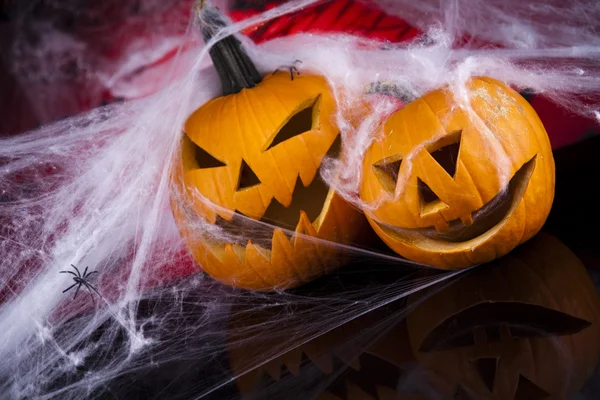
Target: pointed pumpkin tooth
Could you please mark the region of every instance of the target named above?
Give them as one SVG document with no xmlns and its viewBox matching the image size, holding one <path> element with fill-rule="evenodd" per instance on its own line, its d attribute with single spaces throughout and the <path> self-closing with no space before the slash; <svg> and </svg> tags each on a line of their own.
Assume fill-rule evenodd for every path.
<svg viewBox="0 0 600 400">
<path fill-rule="evenodd" d="M 447 221 L 440 214 L 440 218 L 438 219 L 434 225 L 435 229 L 440 233 L 446 233 L 450 231 L 450 227 Z"/>
<path fill-rule="evenodd" d="M 207 273 L 217 279 L 223 279 L 224 272 L 228 269 L 222 265 L 221 259 L 212 251 L 199 240 L 193 240 L 191 244 L 186 244 L 199 267 Z"/>
<path fill-rule="evenodd" d="M 282 367 L 281 359 L 278 357 L 267 363 L 262 367 L 267 374 L 275 381 L 279 381 L 281 374 L 281 365 Z"/>
<path fill-rule="evenodd" d="M 301 278 L 296 272 L 294 268 L 294 264 L 297 257 L 295 254 L 294 248 L 283 231 L 279 227 L 274 230 L 272 241 L 271 264 L 279 270 L 282 279 L 277 287 L 284 288 L 291 287 L 303 282 Z"/>
<path fill-rule="evenodd" d="M 346 242 L 348 236 L 352 236 L 345 227 L 349 224 L 348 218 L 353 219 L 354 214 L 351 210 L 351 206 L 332 190 L 329 191 L 325 207 L 327 210 L 323 217 L 319 222 L 316 235 L 320 238 L 326 238 L 332 242 L 340 241 Z M 329 267 L 325 261 L 337 256 L 338 251 L 334 245 L 326 242 L 319 242 L 315 244 L 321 261 L 321 268 Z M 356 224 L 350 224 L 354 227 L 351 229 L 356 229 Z M 331 268 L 327 268 L 329 271 Z"/>
<path fill-rule="evenodd" d="M 500 334 L 501 340 L 505 342 L 510 341 L 512 340 L 512 336 L 510 332 L 510 330 L 508 326 L 502 326 L 498 329 L 500 330 Z"/>
<path fill-rule="evenodd" d="M 361 368 L 359 359 L 358 354 L 361 354 L 357 351 L 345 351 L 341 352 L 334 352 L 335 356 L 342 361 L 347 365 L 356 371 L 360 371 Z"/>
<path fill-rule="evenodd" d="M 326 345 L 320 344 L 315 341 L 313 341 L 304 345 L 304 352 L 309 359 L 319 370 L 325 374 L 331 374 L 333 371 L 333 364 L 332 355 Z"/>
<path fill-rule="evenodd" d="M 316 230 L 307 215 L 305 211 L 301 210 L 300 213 L 299 221 L 296 228 L 295 233 L 303 235 L 307 235 L 313 237 L 315 237 L 317 234 Z"/>
<path fill-rule="evenodd" d="M 465 226 L 469 226 L 473 224 L 473 218 L 472 214 L 467 214 L 469 215 L 460 218 L 462 222 Z"/>
<path fill-rule="evenodd" d="M 298 376 L 300 369 L 300 365 L 302 358 L 302 351 L 299 347 L 282 356 L 283 363 L 287 368 L 294 376 Z"/>
<path fill-rule="evenodd" d="M 300 210 L 300 215 L 293 239 L 292 239 L 295 257 L 294 267 L 297 274 L 301 276 L 303 280 L 307 282 L 312 280 L 317 276 L 321 274 L 320 267 L 321 262 L 316 248 L 315 237 L 317 233 L 305 212 Z"/>
<path fill-rule="evenodd" d="M 229 243 L 225 245 L 222 259 L 222 263 L 225 268 L 227 273 L 221 273 L 222 276 L 227 276 L 231 284 L 235 284 L 237 286 L 259 290 L 263 290 L 269 287 L 269 284 L 262 279 L 251 267 L 241 260 L 245 255 L 244 249 L 240 246 L 236 244 L 233 245 Z"/>
<path fill-rule="evenodd" d="M 261 369 L 257 368 L 246 373 L 240 376 L 235 379 L 236 384 L 239 390 L 243 394 L 252 393 L 257 387 L 261 373 Z"/>
<path fill-rule="evenodd" d="M 276 287 L 279 283 L 283 281 L 284 277 L 281 276 L 281 272 L 271 266 L 270 259 L 270 252 L 257 245 L 254 245 L 250 240 L 246 246 L 245 259 L 248 265 L 267 283 L 272 287 Z"/>
</svg>

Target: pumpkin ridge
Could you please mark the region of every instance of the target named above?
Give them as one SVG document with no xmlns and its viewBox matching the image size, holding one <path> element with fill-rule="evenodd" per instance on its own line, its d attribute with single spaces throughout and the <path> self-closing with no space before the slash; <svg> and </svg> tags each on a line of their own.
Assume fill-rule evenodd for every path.
<svg viewBox="0 0 600 400">
<path fill-rule="evenodd" d="M 493 134 L 494 130 L 489 126 L 487 121 L 479 115 L 480 114 L 473 109 L 473 114 L 478 118 L 480 122 L 490 134 L 492 132 L 492 136 L 495 142 L 501 146 L 503 153 L 499 159 L 510 159 L 510 166 L 509 164 L 511 170 L 515 168 L 514 165 L 514 160 L 510 157 L 511 151 L 508 151 L 503 141 L 499 139 L 497 135 Z M 486 88 L 486 91 L 490 92 Z"/>
<path fill-rule="evenodd" d="M 485 205 L 483 197 L 473 178 L 473 177 L 468 167 L 463 163 L 464 169 L 466 175 L 469 179 L 472 185 L 471 186 L 473 189 L 475 193 L 478 196 L 479 200 L 477 204 L 481 204 L 480 208 L 484 206 Z"/>
<path fill-rule="evenodd" d="M 288 183 L 284 175 L 281 171 L 279 164 L 274 157 L 272 153 L 269 153 L 273 164 L 275 165 L 275 169 L 278 173 L 281 179 L 286 185 L 289 191 L 290 195 L 293 195 L 293 188 L 291 189 L 289 188 Z M 249 109 L 256 127 L 259 131 L 262 127 L 259 122 L 257 118 L 253 107 L 248 106 L 247 109 Z M 249 97 L 250 95 L 250 91 L 245 90 L 241 92 L 243 93 L 248 104 L 263 104 L 259 101 L 252 102 Z M 266 212 L 272 200 L 267 204 L 262 204 Z M 265 153 L 264 149 L 265 145 L 261 145 L 262 153 Z M 274 138 L 277 134 L 277 130 L 273 135 Z M 262 113 L 271 116 L 271 113 Z M 276 198 L 277 194 L 275 194 L 272 196 Z M 268 138 L 267 142 L 270 140 Z"/>
<path fill-rule="evenodd" d="M 403 195 L 411 184 L 409 181 L 410 176 L 412 176 L 413 167 L 412 163 L 408 164 L 410 168 L 409 172 L 411 173 L 406 179 L 405 185 L 403 185 L 402 189 L 399 193 L 398 186 L 400 183 L 400 176 L 397 182 L 395 192 L 395 199 Z M 412 224 L 417 224 L 418 220 L 416 216 L 418 211 L 418 204 L 415 204 L 416 209 L 411 211 L 409 214 L 413 220 Z M 402 130 L 405 133 L 409 132 L 408 125 L 404 119 L 401 120 Z M 411 148 L 415 147 L 413 143 L 411 135 L 404 135 L 407 142 Z M 416 173 L 414 177 L 414 185 L 418 185 Z M 404 157 L 408 160 L 415 157 L 410 157 L 410 152 Z M 417 101 L 420 100 L 416 100 L 413 104 Z"/>
<path fill-rule="evenodd" d="M 228 208 L 234 208 L 234 200 L 233 195 L 229 196 L 224 192 L 225 188 L 221 185 L 214 185 L 217 187 L 218 199 L 227 199 L 227 201 L 223 202 Z M 209 120 L 213 123 L 210 125 L 216 125 L 218 121 L 223 121 L 222 117 L 223 117 L 225 105 L 225 100 L 217 103 L 219 107 L 217 113 L 218 117 L 215 121 Z M 238 177 L 233 178 L 230 171 L 228 175 L 228 182 L 231 188 L 237 186 L 237 181 Z M 217 207 L 217 214 L 224 218 L 230 217 L 222 212 Z M 198 146 L 198 142 L 194 144 Z M 211 127 L 214 129 L 215 127 Z"/>
<path fill-rule="evenodd" d="M 257 117 L 255 108 L 260 108 L 261 116 L 269 120 L 269 126 L 275 126 L 279 123 L 272 118 L 275 113 L 266 111 L 264 105 L 265 101 L 263 100 L 265 96 L 264 93 L 259 93 L 263 95 L 261 97 L 255 93 L 256 89 L 254 90 L 243 90 L 244 93 L 248 100 L 248 104 L 253 105 L 248 107 L 252 113 L 255 119 L 257 129 L 261 130 L 265 128 L 259 123 L 260 119 Z M 267 85 L 271 85 L 273 82 L 274 76 L 268 76 L 263 80 L 263 84 Z M 269 90 L 265 90 L 262 92 L 273 93 Z M 260 90 L 260 87 L 256 88 Z M 261 146 L 261 150 L 263 149 Z"/>
</svg>

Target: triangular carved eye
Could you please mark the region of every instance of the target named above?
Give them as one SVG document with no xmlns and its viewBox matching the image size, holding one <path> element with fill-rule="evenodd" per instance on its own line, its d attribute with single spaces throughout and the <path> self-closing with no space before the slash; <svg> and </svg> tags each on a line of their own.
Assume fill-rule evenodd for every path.
<svg viewBox="0 0 600 400">
<path fill-rule="evenodd" d="M 513 400 L 541 400 L 549 398 L 551 395 L 539 387 L 531 381 L 523 376 L 524 375 L 519 375 L 519 380 L 517 385 L 517 389 Z"/>
<path fill-rule="evenodd" d="M 260 184 L 261 182 L 255 173 L 246 162 L 242 159 L 238 184 L 237 191 L 238 191 Z"/>
<path fill-rule="evenodd" d="M 462 131 L 455 131 L 442 137 L 434 143 L 428 146 L 428 150 L 431 155 L 438 163 L 450 176 L 454 178 L 456 171 L 461 141 L 461 137 Z"/>
<path fill-rule="evenodd" d="M 201 148 L 195 145 L 195 160 L 198 165 L 198 167 L 203 169 L 205 168 L 209 168 L 222 167 L 227 165 L 222 162 Z"/>
<path fill-rule="evenodd" d="M 432 190 L 428 185 L 419 178 L 418 179 L 418 188 L 420 196 L 422 200 L 423 205 L 426 205 L 436 201 L 437 201 L 441 200 L 439 198 Z"/>
<path fill-rule="evenodd" d="M 400 155 L 397 155 L 385 158 L 373 164 L 373 171 L 381 184 L 385 190 L 389 192 L 390 194 L 394 194 L 398 179 L 400 168 L 402 163 L 402 159 Z"/>
<path fill-rule="evenodd" d="M 420 199 L 420 212 L 421 216 L 425 216 L 430 214 L 439 212 L 440 210 L 448 207 L 429 186 L 419 178 L 417 180 L 417 187 Z"/>
<path fill-rule="evenodd" d="M 279 131 L 273 139 L 265 151 L 270 149 L 283 142 L 313 129 L 313 120 L 318 119 L 319 106 L 320 102 L 320 96 L 319 96 L 305 108 L 293 115 L 283 127 Z"/>
</svg>

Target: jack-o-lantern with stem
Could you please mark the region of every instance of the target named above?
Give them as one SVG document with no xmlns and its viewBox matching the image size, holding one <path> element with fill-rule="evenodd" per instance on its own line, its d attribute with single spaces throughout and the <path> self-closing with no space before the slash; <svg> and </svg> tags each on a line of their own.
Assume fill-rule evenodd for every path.
<svg viewBox="0 0 600 400">
<path fill-rule="evenodd" d="M 226 284 L 253 290 L 274 290 L 298 286 L 340 266 L 341 260 L 331 242 L 351 243 L 358 236 L 364 217 L 338 195 L 321 179 L 319 171 L 322 161 L 340 145 L 340 132 L 335 123 L 336 102 L 324 77 L 300 73 L 294 69 L 279 71 L 261 77 L 237 38 L 229 36 L 215 43 L 209 53 L 221 80 L 224 95 L 208 102 L 192 113 L 185 124 L 180 157 L 176 163 L 173 175 L 174 189 L 171 202 L 174 216 L 187 247 L 196 261 L 209 275 Z M 218 28 L 224 26 L 223 17 L 216 9 L 205 7 L 202 11 L 204 40 L 210 39 Z M 193 222 L 201 219 L 221 232 L 243 238 L 237 242 L 218 240 Z"/>
<path fill-rule="evenodd" d="M 505 254 L 537 233 L 548 216 L 554 196 L 554 162 L 548 137 L 541 121 L 529 103 L 513 89 L 501 82 L 487 77 L 476 77 L 467 81 L 462 89 L 455 92 L 447 87 L 433 91 L 411 102 L 388 118 L 381 132 L 365 153 L 360 195 L 365 205 L 365 213 L 373 228 L 386 244 L 399 254 L 409 259 L 444 269 L 462 268 L 490 261 Z"/>
</svg>

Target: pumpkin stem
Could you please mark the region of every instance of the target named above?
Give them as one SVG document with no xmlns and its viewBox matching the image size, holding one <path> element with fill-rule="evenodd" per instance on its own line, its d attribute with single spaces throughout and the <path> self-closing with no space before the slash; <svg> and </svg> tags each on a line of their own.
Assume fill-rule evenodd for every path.
<svg viewBox="0 0 600 400">
<path fill-rule="evenodd" d="M 365 90 L 366 94 L 379 94 L 389 96 L 396 98 L 400 100 L 406 104 L 411 102 L 417 99 L 418 97 L 415 93 L 408 88 L 409 87 L 402 86 L 393 82 L 388 82 L 376 81 L 367 86 Z"/>
<path fill-rule="evenodd" d="M 210 56 L 214 66 L 218 73 L 222 85 L 223 95 L 227 95 L 237 93 L 246 88 L 251 88 L 261 82 L 262 78 L 258 72 L 254 64 L 242 47 L 241 43 L 234 35 L 229 35 L 216 43 L 209 51 Z M 204 41 L 207 42 L 222 28 L 227 26 L 225 18 L 216 7 L 208 6 L 202 6 L 200 12 L 201 30 Z"/>
</svg>

